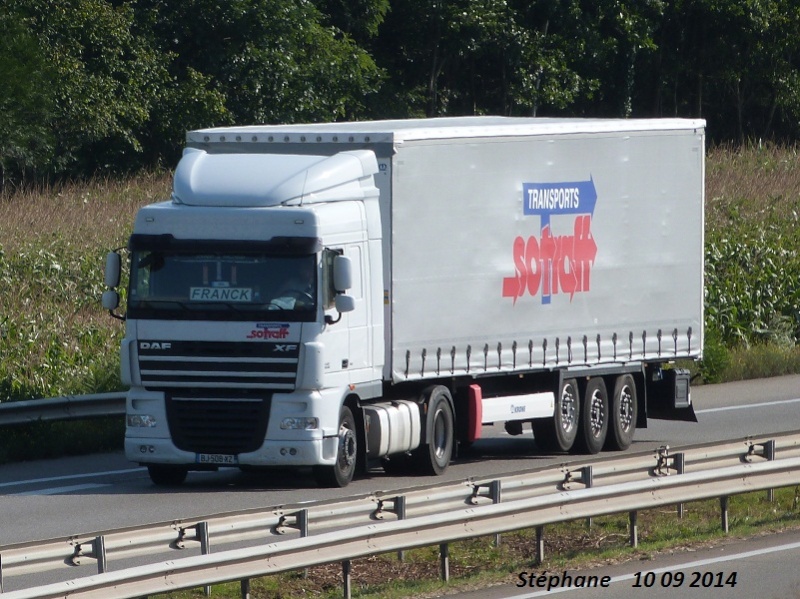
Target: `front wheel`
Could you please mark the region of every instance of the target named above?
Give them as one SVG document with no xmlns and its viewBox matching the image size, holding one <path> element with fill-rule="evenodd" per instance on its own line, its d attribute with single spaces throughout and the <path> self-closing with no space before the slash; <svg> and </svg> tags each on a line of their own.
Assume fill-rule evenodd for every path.
<svg viewBox="0 0 800 599">
<path fill-rule="evenodd" d="M 353 478 L 356 467 L 358 448 L 355 420 L 349 407 L 343 406 L 340 413 L 340 420 L 337 449 L 337 455 L 335 464 L 331 466 L 314 466 L 313 471 L 317 482 L 320 486 L 341 488 L 348 485 Z"/>
<path fill-rule="evenodd" d="M 414 455 L 421 473 L 432 475 L 440 475 L 445 471 L 451 460 L 454 444 L 454 425 L 455 421 L 452 408 L 450 392 L 443 386 L 435 386 L 425 392 L 423 396 L 427 403 L 426 432 L 426 444 L 415 451 Z"/>
</svg>

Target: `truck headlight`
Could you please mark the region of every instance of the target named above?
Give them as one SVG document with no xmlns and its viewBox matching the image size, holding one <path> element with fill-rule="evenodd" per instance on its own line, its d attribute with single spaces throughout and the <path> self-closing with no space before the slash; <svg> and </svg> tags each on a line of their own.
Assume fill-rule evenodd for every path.
<svg viewBox="0 0 800 599">
<path fill-rule="evenodd" d="M 128 427 L 146 427 L 150 428 L 158 426 L 156 419 L 153 415 L 145 414 L 141 415 L 135 414 L 127 415 L 126 423 Z"/>
<path fill-rule="evenodd" d="M 281 421 L 280 428 L 283 430 L 312 430 L 318 428 L 318 419 L 311 417 L 286 417 Z"/>
</svg>

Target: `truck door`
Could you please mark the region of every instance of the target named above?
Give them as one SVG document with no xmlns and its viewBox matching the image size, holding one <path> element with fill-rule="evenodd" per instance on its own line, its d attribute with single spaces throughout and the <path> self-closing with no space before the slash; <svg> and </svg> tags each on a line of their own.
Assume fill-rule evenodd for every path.
<svg viewBox="0 0 800 599">
<path fill-rule="evenodd" d="M 372 337 L 370 333 L 369 303 L 365 296 L 365 259 L 363 250 L 360 245 L 350 245 L 345 247 L 344 255 L 351 259 L 353 276 L 353 286 L 347 293 L 355 299 L 355 310 L 343 316 L 349 331 L 348 354 L 348 369 L 354 370 L 372 368 Z"/>
</svg>

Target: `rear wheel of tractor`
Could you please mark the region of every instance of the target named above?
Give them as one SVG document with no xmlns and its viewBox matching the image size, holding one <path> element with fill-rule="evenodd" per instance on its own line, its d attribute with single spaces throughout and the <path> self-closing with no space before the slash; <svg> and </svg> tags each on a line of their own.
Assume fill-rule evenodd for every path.
<svg viewBox="0 0 800 599">
<path fill-rule="evenodd" d="M 340 413 L 336 463 L 331 466 L 315 466 L 313 470 L 318 486 L 340 488 L 347 486 L 353 478 L 356 468 L 358 449 L 357 435 L 355 421 L 352 412 L 349 407 L 343 406 Z"/>
<path fill-rule="evenodd" d="M 435 386 L 426 391 L 423 395 L 427 405 L 427 416 L 425 420 L 426 432 L 426 444 L 416 450 L 414 454 L 419 472 L 430 475 L 441 475 L 449 465 L 452 456 L 454 444 L 454 425 L 455 421 L 451 401 L 451 394 L 445 386 Z"/>
<path fill-rule="evenodd" d="M 581 413 L 579 432 L 575 447 L 576 452 L 582 453 L 595 454 L 600 452 L 606 440 L 609 417 L 609 405 L 607 389 L 602 378 L 596 377 L 589 380 L 584 391 Z"/>
<path fill-rule="evenodd" d="M 554 417 L 533 420 L 532 425 L 535 441 L 542 450 L 550 452 L 563 452 L 570 451 L 574 444 L 578 433 L 580 413 L 580 397 L 578 385 L 576 379 L 567 379 L 562 381 L 560 389 L 555 399 Z"/>
<path fill-rule="evenodd" d="M 638 405 L 636 387 L 633 376 L 629 374 L 617 376 L 611 402 L 611 413 L 606 448 L 613 450 L 625 450 L 631 446 L 636 428 L 638 414 Z"/>
<path fill-rule="evenodd" d="M 184 482 L 187 476 L 188 472 L 187 468 L 177 466 L 157 464 L 149 464 L 147 467 L 149 476 L 152 482 L 158 486 L 179 486 Z"/>
</svg>

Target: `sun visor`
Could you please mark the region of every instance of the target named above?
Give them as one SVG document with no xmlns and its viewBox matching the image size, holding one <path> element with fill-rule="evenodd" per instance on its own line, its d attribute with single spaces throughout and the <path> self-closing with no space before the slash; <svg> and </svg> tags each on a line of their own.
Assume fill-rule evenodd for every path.
<svg viewBox="0 0 800 599">
<path fill-rule="evenodd" d="M 342 152 L 332 156 L 277 154 L 211 154 L 199 149 L 187 148 L 175 172 L 173 186 L 173 201 L 188 205 L 242 207 L 273 206 L 287 203 L 300 204 L 306 202 L 357 199 L 371 194 L 368 190 L 374 189 L 372 175 L 378 171 L 377 162 L 373 152 L 366 150 Z"/>
</svg>

